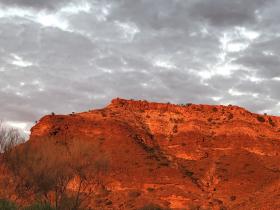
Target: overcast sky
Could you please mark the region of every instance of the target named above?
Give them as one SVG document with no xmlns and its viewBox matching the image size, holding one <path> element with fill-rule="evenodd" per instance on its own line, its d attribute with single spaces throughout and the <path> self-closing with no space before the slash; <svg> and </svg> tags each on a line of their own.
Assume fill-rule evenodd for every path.
<svg viewBox="0 0 280 210">
<path fill-rule="evenodd" d="M 0 117 L 11 125 L 27 130 L 41 117 L 52 112 L 63 113 L 77 112 L 105 106 L 113 98 L 118 97 L 140 99 L 163 102 L 182 103 L 235 104 L 256 112 L 264 112 L 280 115 L 280 1 L 272 0 L 87 0 L 0 0 Z"/>
</svg>

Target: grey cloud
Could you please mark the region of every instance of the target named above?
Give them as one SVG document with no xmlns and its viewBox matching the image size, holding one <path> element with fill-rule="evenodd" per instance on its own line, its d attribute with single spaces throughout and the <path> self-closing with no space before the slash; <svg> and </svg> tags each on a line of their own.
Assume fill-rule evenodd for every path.
<svg viewBox="0 0 280 210">
<path fill-rule="evenodd" d="M 280 63 L 279 56 L 268 56 L 261 54 L 257 54 L 257 53 L 253 55 L 247 55 L 237 60 L 236 62 L 240 63 L 243 65 L 245 65 L 254 69 L 258 72 L 259 76 L 267 78 L 279 77 L 280 76 L 279 67 Z"/>
<path fill-rule="evenodd" d="M 266 86 L 264 82 L 255 82 L 248 80 L 243 80 L 238 84 L 234 86 L 237 89 L 242 92 L 245 92 L 253 94 L 253 93 L 257 93 L 263 95 L 261 96 L 269 95 L 269 91 L 270 92 L 267 85 Z"/>
<path fill-rule="evenodd" d="M 8 7 L 32 8 L 36 12 L 46 9 L 50 15 L 58 15 L 69 24 L 66 30 L 55 27 L 44 27 L 37 22 L 23 17 L 0 17 L 0 87 L 1 117 L 13 121 L 31 122 L 50 112 L 63 113 L 88 110 L 93 107 L 102 107 L 114 97 L 120 97 L 179 103 L 231 103 L 243 106 L 253 111 L 261 111 L 269 109 L 278 114 L 276 103 L 280 98 L 278 92 L 280 82 L 271 78 L 279 75 L 279 54 L 278 39 L 275 35 L 275 31 L 279 31 L 275 18 L 270 17 L 270 10 L 274 15 L 276 10 L 271 6 L 271 2 L 259 0 L 235 1 L 216 0 L 204 1 L 162 0 L 148 1 L 144 0 L 88 1 L 92 6 L 90 11 L 67 14 L 59 11 L 70 2 L 66 1 L 0 1 Z M 229 52 L 222 48 L 221 39 L 226 34 L 232 35 L 235 42 L 248 43 L 247 49 L 237 52 Z M 236 36 L 235 26 L 241 26 L 248 30 L 259 32 L 260 36 L 254 40 L 241 36 Z M 228 76 L 216 73 L 220 70 L 228 71 L 226 64 L 239 66 Z M 215 72 L 208 79 L 198 76 L 208 71 Z M 246 94 L 237 96 L 229 93 L 229 88 Z M 25 66 L 21 63 L 14 63 L 16 58 L 33 64 Z M 263 80 L 258 83 L 251 81 L 254 76 Z M 262 51 L 272 51 L 273 55 L 264 55 Z M 221 97 L 220 102 L 215 102 L 213 97 Z M 254 92 L 259 97 L 253 97 Z"/>
<path fill-rule="evenodd" d="M 245 24 L 251 23 L 255 23 L 257 20 L 257 11 L 262 10 L 264 5 L 269 1 L 261 0 L 237 0 L 233 1 L 221 0 L 209 0 L 207 1 L 201 0 L 195 2 L 191 10 L 191 13 L 199 18 L 201 18 L 206 21 L 215 26 L 221 26 L 225 27 L 236 26 L 241 26 Z"/>
<path fill-rule="evenodd" d="M 119 19 L 123 21 L 131 21 L 142 27 L 151 27 L 155 29 L 159 29 L 167 27 L 176 28 L 180 28 L 187 29 L 189 25 L 190 21 L 188 17 L 188 9 L 189 5 L 188 1 L 175 1 L 163 0 L 147 1 L 143 0 L 137 1 L 122 0 L 118 0 L 116 4 L 113 4 L 112 12 L 109 17 L 111 19 Z"/>
<path fill-rule="evenodd" d="M 272 101 L 267 99 L 268 98 L 256 98 L 258 99 L 248 96 L 244 97 L 240 96 L 233 96 L 228 98 L 236 105 L 238 105 L 247 108 L 247 109 L 250 108 L 249 111 L 253 111 L 255 112 L 262 113 L 262 115 L 265 110 L 270 110 L 274 108 L 273 102 L 275 103 L 277 101 Z M 272 114 L 271 111 L 270 114 Z M 270 103 L 267 102 L 269 101 Z"/>
<path fill-rule="evenodd" d="M 257 72 L 257 75 L 263 78 L 268 78 L 279 77 L 280 75 L 279 67 L 280 63 L 279 52 L 280 54 L 279 37 L 275 36 L 276 35 L 265 34 L 260 38 L 258 42 L 251 44 L 244 52 L 240 53 L 239 54 L 237 58 L 234 62 L 245 66 L 251 68 Z"/>
<path fill-rule="evenodd" d="M 66 3 L 69 3 L 69 0 L 68 1 L 66 0 L 0 0 L 0 4 L 1 4 L 5 6 L 14 6 L 21 7 L 32 8 L 42 10 L 40 9 L 54 10 L 58 8 L 59 8 Z"/>
<path fill-rule="evenodd" d="M 280 85 L 280 81 L 274 80 L 270 81 L 272 80 L 268 80 L 264 82 L 262 86 L 265 89 L 267 89 L 267 93 L 269 93 L 266 95 L 273 99 L 279 102 L 280 98 L 280 91 L 279 93 Z"/>
</svg>

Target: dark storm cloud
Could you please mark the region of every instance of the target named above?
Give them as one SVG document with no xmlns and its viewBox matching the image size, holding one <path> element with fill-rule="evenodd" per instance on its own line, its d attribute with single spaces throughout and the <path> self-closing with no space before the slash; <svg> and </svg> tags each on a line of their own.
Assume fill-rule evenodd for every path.
<svg viewBox="0 0 280 210">
<path fill-rule="evenodd" d="M 126 0 L 108 1 L 104 0 L 80 1 L 47 0 L 43 1 L 19 0 L 0 1 L 0 62 L 0 89 L 1 117 L 8 121 L 32 123 L 43 115 L 53 112 L 62 113 L 87 110 L 94 107 L 102 107 L 114 97 L 120 97 L 179 103 L 229 103 L 244 106 L 253 111 L 263 112 L 264 110 L 279 115 L 279 76 L 279 25 L 278 21 L 280 5 L 277 1 L 251 0 L 242 1 L 216 0 L 157 0 L 153 1 L 143 0 L 136 1 Z"/>
</svg>

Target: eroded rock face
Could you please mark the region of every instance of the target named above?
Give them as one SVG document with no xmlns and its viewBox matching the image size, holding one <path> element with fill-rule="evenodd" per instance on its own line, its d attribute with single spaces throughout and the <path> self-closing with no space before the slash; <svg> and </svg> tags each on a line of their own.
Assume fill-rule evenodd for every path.
<svg viewBox="0 0 280 210">
<path fill-rule="evenodd" d="M 111 168 L 105 187 L 110 191 L 106 198 L 113 202 L 107 205 L 92 201 L 92 205 L 106 209 L 136 209 L 146 203 L 155 203 L 174 209 L 211 209 L 280 209 L 280 203 L 280 118 L 272 116 L 261 116 L 236 106 L 184 105 L 177 105 L 118 99 L 114 99 L 108 106 L 103 109 L 68 115 L 51 115 L 43 117 L 32 129 L 30 141 L 35 141 L 39 137 L 55 136 L 59 138 L 83 138 L 101 143 L 101 147 L 110 158 Z"/>
</svg>

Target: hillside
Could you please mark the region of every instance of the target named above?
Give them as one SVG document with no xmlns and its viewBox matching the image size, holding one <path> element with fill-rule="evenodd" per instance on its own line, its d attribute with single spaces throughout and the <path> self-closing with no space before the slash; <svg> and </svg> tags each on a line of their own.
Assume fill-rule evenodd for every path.
<svg viewBox="0 0 280 210">
<path fill-rule="evenodd" d="M 49 137 L 66 140 L 70 138 L 84 139 L 100 146 L 102 152 L 109 157 L 110 170 L 104 179 L 106 194 L 90 201 L 90 205 L 99 209 L 136 209 L 147 203 L 153 203 L 173 209 L 280 209 L 280 117 L 254 114 L 240 107 L 232 106 L 192 105 L 194 104 L 178 105 L 120 99 L 116 98 L 106 108 L 65 115 L 54 114 L 43 117 L 31 130 L 30 143 L 35 143 L 37 139 Z"/>
</svg>

